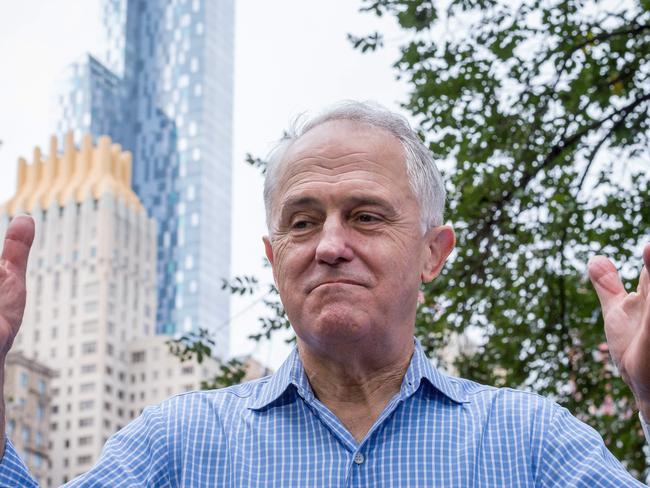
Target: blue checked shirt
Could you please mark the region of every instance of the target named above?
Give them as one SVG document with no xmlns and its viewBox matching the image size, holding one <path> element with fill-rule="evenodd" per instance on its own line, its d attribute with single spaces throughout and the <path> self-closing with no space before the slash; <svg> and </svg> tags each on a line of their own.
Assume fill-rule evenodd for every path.
<svg viewBox="0 0 650 488">
<path fill-rule="evenodd" d="M 109 439 L 95 468 L 66 485 L 72 487 L 337 487 L 379 488 L 384 487 L 625 487 L 645 486 L 633 479 L 607 450 L 598 434 L 553 402 L 532 393 L 483 386 L 470 381 L 448 377 L 434 369 L 418 344 L 400 389 L 361 442 L 357 442 L 334 415 L 313 394 L 296 350 L 273 376 L 221 390 L 181 394 L 145 410 L 141 416 Z M 9 442 L 0 466 L 0 487 L 37 487 Z"/>
</svg>

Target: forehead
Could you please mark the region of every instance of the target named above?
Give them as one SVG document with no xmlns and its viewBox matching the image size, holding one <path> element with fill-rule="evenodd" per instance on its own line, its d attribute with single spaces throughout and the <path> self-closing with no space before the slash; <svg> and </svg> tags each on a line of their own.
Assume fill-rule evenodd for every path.
<svg viewBox="0 0 650 488">
<path fill-rule="evenodd" d="M 343 120 L 337 120 L 324 123 L 310 130 L 293 143 L 286 152 L 277 170 L 276 181 L 276 196 L 282 198 L 283 194 L 290 191 L 297 185 L 303 187 L 311 184 L 328 183 L 346 184 L 353 186 L 371 182 L 395 191 L 409 189 L 404 149 L 399 139 L 386 130 L 355 121 Z"/>
</svg>

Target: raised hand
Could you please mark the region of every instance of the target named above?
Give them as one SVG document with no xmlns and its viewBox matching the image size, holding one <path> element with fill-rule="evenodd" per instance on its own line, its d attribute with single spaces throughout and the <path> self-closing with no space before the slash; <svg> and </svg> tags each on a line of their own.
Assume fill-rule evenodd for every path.
<svg viewBox="0 0 650 488">
<path fill-rule="evenodd" d="M 26 302 L 26 271 L 29 252 L 34 236 L 35 229 L 33 219 L 25 214 L 14 218 L 10 223 L 6 231 L 4 244 L 0 258 L 0 361 L 4 362 L 6 356 L 20 327 Z"/>
<path fill-rule="evenodd" d="M 589 276 L 600 300 L 609 350 L 613 360 L 626 383 L 630 386 L 645 420 L 650 421 L 650 272 L 650 244 L 646 244 L 643 253 L 644 263 L 636 292 L 627 293 L 612 262 L 605 257 L 597 256 L 589 261 Z"/>
</svg>

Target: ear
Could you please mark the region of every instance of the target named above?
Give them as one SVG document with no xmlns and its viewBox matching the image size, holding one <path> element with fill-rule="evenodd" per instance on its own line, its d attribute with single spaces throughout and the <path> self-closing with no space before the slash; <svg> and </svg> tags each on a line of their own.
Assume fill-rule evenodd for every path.
<svg viewBox="0 0 650 488">
<path fill-rule="evenodd" d="M 428 230 L 424 237 L 427 248 L 420 278 L 422 282 L 431 282 L 439 273 L 455 245 L 455 234 L 451 226 L 443 225 Z"/>
<path fill-rule="evenodd" d="M 273 267 L 274 261 L 273 251 L 272 246 L 270 240 L 268 236 L 263 236 L 263 240 L 265 248 L 265 253 L 267 258 Z"/>
</svg>

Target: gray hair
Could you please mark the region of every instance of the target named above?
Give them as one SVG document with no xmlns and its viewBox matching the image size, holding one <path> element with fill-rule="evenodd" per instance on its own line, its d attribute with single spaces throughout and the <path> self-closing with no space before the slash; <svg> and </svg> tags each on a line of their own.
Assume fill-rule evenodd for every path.
<svg viewBox="0 0 650 488">
<path fill-rule="evenodd" d="M 264 198 L 267 227 L 271 231 L 271 202 L 276 184 L 278 169 L 289 147 L 303 135 L 312 129 L 329 121 L 346 120 L 359 122 L 388 131 L 400 141 L 405 153 L 405 163 L 410 186 L 419 203 L 421 215 L 421 223 L 424 231 L 436 226 L 442 225 L 446 194 L 441 175 L 430 151 L 423 143 L 405 118 L 375 103 L 369 102 L 346 101 L 335 105 L 313 118 L 305 120 L 299 117 L 294 120 L 285 136 L 277 143 L 268 156 L 264 187 Z"/>
</svg>

